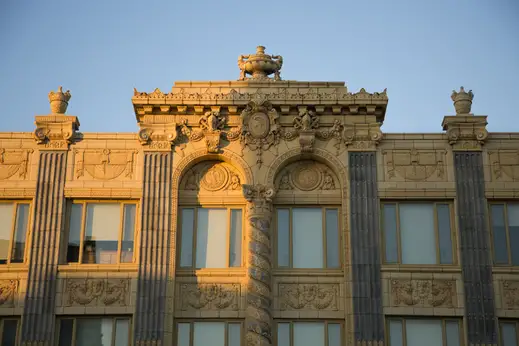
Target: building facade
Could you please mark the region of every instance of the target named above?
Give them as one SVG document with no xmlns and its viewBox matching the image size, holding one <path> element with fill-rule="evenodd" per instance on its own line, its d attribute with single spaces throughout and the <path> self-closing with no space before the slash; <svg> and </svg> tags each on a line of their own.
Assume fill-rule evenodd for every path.
<svg viewBox="0 0 519 346">
<path fill-rule="evenodd" d="M 198 346 L 279 345 L 287 346 L 392 345 L 518 345 L 519 323 L 519 133 L 487 133 L 487 117 L 471 114 L 473 94 L 462 89 L 452 94 L 456 115 L 443 117 L 443 134 L 394 134 L 381 132 L 388 101 L 386 91 L 369 93 L 363 89 L 352 94 L 342 82 L 305 82 L 280 80 L 282 57 L 267 55 L 261 46 L 255 54 L 239 57 L 240 81 L 176 82 L 170 93 L 134 91 L 133 102 L 139 133 L 81 133 L 78 117 L 65 114 L 71 94 L 60 89 L 49 94 L 51 114 L 36 116 L 34 133 L 0 133 L 0 337 L 3 345 L 159 345 Z"/>
</svg>

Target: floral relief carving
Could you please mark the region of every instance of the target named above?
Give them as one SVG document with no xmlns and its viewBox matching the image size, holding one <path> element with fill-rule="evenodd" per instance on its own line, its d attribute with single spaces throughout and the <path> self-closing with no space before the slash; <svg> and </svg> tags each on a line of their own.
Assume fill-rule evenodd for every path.
<svg viewBox="0 0 519 346">
<path fill-rule="evenodd" d="M 391 280 L 391 286 L 392 306 L 411 306 L 434 307 L 446 307 L 451 308 L 456 306 L 456 286 L 455 281 L 451 280 Z"/>
<path fill-rule="evenodd" d="M 8 149 L 0 148 L 0 180 L 8 179 L 18 173 L 18 177 L 22 179 L 26 179 L 28 171 L 29 161 L 29 156 L 33 151 L 32 149 L 22 150 L 12 150 Z"/>
<path fill-rule="evenodd" d="M 328 310 L 338 310 L 338 306 L 337 304 L 339 288 L 338 284 L 279 284 L 279 306 L 280 310 L 296 310 L 305 309 Z"/>
<path fill-rule="evenodd" d="M 240 290 L 240 284 L 180 284 L 181 310 L 197 309 L 224 310 L 239 310 Z"/>
<path fill-rule="evenodd" d="M 127 306 L 128 297 L 129 279 L 70 279 L 65 281 L 65 306 L 84 305 L 103 305 L 108 306 L 117 303 L 121 306 Z"/>
<path fill-rule="evenodd" d="M 489 151 L 489 159 L 491 166 L 493 179 L 496 180 L 515 181 L 519 181 L 519 150 L 508 150 L 504 149 L 506 150 Z"/>
<path fill-rule="evenodd" d="M 319 127 L 319 118 L 314 111 L 308 110 L 306 106 L 300 106 L 298 116 L 294 117 L 293 124 L 293 129 L 289 129 L 285 130 L 283 134 L 285 139 L 289 141 L 299 137 L 300 148 L 302 152 L 312 152 L 315 144 L 316 131 Z"/>
<path fill-rule="evenodd" d="M 86 171 L 89 175 L 95 179 L 104 180 L 111 180 L 120 177 L 124 172 L 124 177 L 132 179 L 134 171 L 134 159 L 137 151 L 121 151 L 106 149 L 101 149 L 99 150 L 91 150 L 75 151 L 75 178 L 78 179 L 84 176 Z"/>
<path fill-rule="evenodd" d="M 222 190 L 241 190 L 241 179 L 234 167 L 227 163 L 212 161 L 208 161 L 197 164 L 186 173 L 181 181 L 180 190 L 193 191 L 203 190 L 212 192 Z"/>
<path fill-rule="evenodd" d="M 420 181 L 442 181 L 446 179 L 445 172 L 445 159 L 446 151 L 442 150 L 427 150 L 406 149 L 402 150 L 388 150 L 383 152 L 385 159 L 387 179 L 394 179 L 398 176 L 405 180 Z"/>
<path fill-rule="evenodd" d="M 512 281 L 506 280 L 502 282 L 502 292 L 504 305 L 504 309 L 515 310 L 519 309 L 519 281 Z"/>
<path fill-rule="evenodd" d="M 19 280 L 0 280 L 0 307 L 14 307 L 15 298 L 18 292 L 19 284 Z"/>
<path fill-rule="evenodd" d="M 326 165 L 310 160 L 304 160 L 289 165 L 279 174 L 276 185 L 278 190 L 298 190 L 302 191 L 325 190 L 337 190 L 336 186 L 338 186 L 337 179 Z"/>
</svg>

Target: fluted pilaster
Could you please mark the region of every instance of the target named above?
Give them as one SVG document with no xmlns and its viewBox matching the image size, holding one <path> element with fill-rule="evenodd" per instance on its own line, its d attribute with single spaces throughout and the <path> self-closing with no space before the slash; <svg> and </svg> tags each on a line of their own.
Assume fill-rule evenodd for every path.
<svg viewBox="0 0 519 346">
<path fill-rule="evenodd" d="M 55 311 L 56 281 L 59 253 L 60 237 L 63 223 L 64 209 L 64 191 L 67 155 L 67 151 L 42 151 L 40 155 L 35 199 L 29 255 L 29 262 L 28 283 L 23 316 L 21 341 L 22 345 L 51 345 L 54 335 Z"/>
<path fill-rule="evenodd" d="M 271 284 L 271 242 L 270 237 L 271 233 L 272 199 L 274 196 L 274 189 L 261 185 L 243 185 L 244 196 L 248 202 L 247 207 L 247 225 L 249 242 L 248 247 L 248 268 L 247 272 L 248 278 L 247 305 L 246 330 L 246 338 L 248 346 L 259 346 L 272 345 Z"/>
<path fill-rule="evenodd" d="M 143 198 L 142 197 L 141 220 L 140 247 L 138 282 L 135 321 L 135 345 L 162 345 L 164 338 L 164 324 L 166 308 L 166 299 L 167 279 L 169 263 L 168 257 L 169 237 L 171 230 L 171 186 L 172 156 L 171 152 L 144 152 L 144 159 Z"/>
</svg>

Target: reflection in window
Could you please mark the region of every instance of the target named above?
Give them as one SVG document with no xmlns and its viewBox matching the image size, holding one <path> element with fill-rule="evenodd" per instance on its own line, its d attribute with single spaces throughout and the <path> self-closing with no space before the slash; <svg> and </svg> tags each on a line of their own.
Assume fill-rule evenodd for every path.
<svg viewBox="0 0 519 346">
<path fill-rule="evenodd" d="M 342 339 L 341 324 L 332 322 L 277 322 L 277 345 L 310 346 L 338 346 L 342 345 Z"/>
<path fill-rule="evenodd" d="M 129 346 L 130 336 L 130 326 L 129 319 L 120 317 L 114 318 L 110 317 L 96 318 L 64 318 L 59 320 L 59 346 L 89 346 L 93 345 L 100 346 Z"/>
<path fill-rule="evenodd" d="M 136 205 L 128 203 L 74 203 L 71 207 L 70 215 L 68 245 L 67 252 L 67 262 L 76 262 L 92 264 L 105 264 L 128 263 L 133 262 L 135 223 Z"/>
<path fill-rule="evenodd" d="M 182 322 L 177 324 L 177 346 L 204 346 L 208 345 L 215 346 L 240 346 L 242 343 L 241 331 L 242 327 L 240 322 Z"/>
<path fill-rule="evenodd" d="M 461 346 L 460 322 L 456 320 L 430 319 L 410 319 L 392 318 L 388 321 L 389 329 L 389 346 Z"/>
<path fill-rule="evenodd" d="M 181 229 L 180 242 L 181 246 L 180 257 L 180 267 L 207 268 L 215 268 L 238 267 L 242 265 L 242 209 L 214 208 L 183 208 L 181 216 Z"/>
<path fill-rule="evenodd" d="M 18 325 L 19 327 L 18 319 L 8 318 L 2 318 L 0 321 L 0 340 L 2 346 L 14 346 L 18 345 Z"/>
<path fill-rule="evenodd" d="M 26 237 L 28 229 L 30 206 L 28 203 L 18 202 L 2 202 L 0 204 L 0 264 L 17 263 L 24 263 L 24 258 L 26 241 Z"/>
<path fill-rule="evenodd" d="M 507 203 L 498 203 L 490 205 L 490 214 L 492 231 L 494 260 L 495 264 L 506 265 L 511 265 L 515 266 L 519 265 L 519 204 Z"/>
</svg>

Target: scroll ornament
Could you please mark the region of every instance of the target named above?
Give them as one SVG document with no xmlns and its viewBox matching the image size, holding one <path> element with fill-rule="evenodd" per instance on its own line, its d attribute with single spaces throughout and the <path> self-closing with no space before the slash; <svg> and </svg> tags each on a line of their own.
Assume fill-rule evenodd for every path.
<svg viewBox="0 0 519 346">
<path fill-rule="evenodd" d="M 76 304 L 83 305 L 87 305 L 93 302 L 101 303 L 104 305 L 111 305 L 117 302 L 122 306 L 126 306 L 129 281 L 125 279 L 118 280 L 104 279 L 71 279 L 66 281 L 66 293 L 68 297 L 67 302 L 68 307 Z"/>
</svg>

